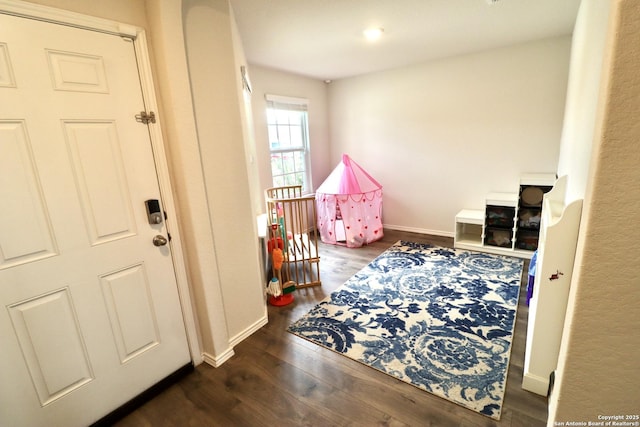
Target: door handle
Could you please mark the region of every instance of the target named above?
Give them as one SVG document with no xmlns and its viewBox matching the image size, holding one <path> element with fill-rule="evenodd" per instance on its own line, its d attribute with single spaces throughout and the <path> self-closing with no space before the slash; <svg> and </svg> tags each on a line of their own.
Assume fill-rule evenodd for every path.
<svg viewBox="0 0 640 427">
<path fill-rule="evenodd" d="M 158 247 L 166 245 L 168 242 L 167 238 L 161 235 L 157 235 L 155 236 L 154 236 L 152 241 L 154 245 Z"/>
</svg>

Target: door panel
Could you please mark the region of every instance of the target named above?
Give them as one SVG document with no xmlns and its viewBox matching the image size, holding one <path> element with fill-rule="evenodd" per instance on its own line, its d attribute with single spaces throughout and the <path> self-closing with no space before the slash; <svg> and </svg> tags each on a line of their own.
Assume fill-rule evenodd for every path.
<svg viewBox="0 0 640 427">
<path fill-rule="evenodd" d="M 139 264 L 101 277 L 102 288 L 107 306 L 110 322 L 115 338 L 122 364 L 159 344 L 158 328 L 150 290 L 150 286 L 145 269 L 144 264 Z"/>
<path fill-rule="evenodd" d="M 84 343 L 74 311 L 68 289 L 63 289 L 58 291 L 15 304 L 9 307 L 12 322 L 33 383 L 42 406 L 46 405 L 59 397 L 80 387 L 93 379 Z"/>
<path fill-rule="evenodd" d="M 161 199 L 148 129 L 134 119 L 144 109 L 133 42 L 129 38 L 0 14 L 0 281 L 0 425 L 22 426 L 87 425 L 112 411 L 190 361 L 169 245 L 157 247 L 151 242 L 156 235 L 168 236 L 164 223 L 149 225 L 144 200 Z"/>
<path fill-rule="evenodd" d="M 135 235 L 135 224 L 131 202 L 128 192 L 129 185 L 124 169 L 120 145 L 114 121 L 64 121 L 63 130 L 71 158 L 76 187 L 79 191 L 80 201 L 92 246 L 94 245 Z"/>
<path fill-rule="evenodd" d="M 52 256 L 56 254 L 51 227 L 36 169 L 33 159 L 30 142 L 26 131 L 25 122 L 20 120 L 0 121 L 0 200 L 12 200 L 12 209 L 0 209 L 0 235 L 4 237 L 0 243 L 0 269 Z"/>
<path fill-rule="evenodd" d="M 108 93 L 108 90 L 103 58 L 99 56 L 87 55 L 74 52 L 63 52 L 50 50 L 46 50 L 54 90 L 61 90 L 83 92 Z"/>
<path fill-rule="evenodd" d="M 0 87 L 15 87 L 15 80 L 13 76 L 13 70 L 12 72 L 11 62 L 9 58 L 8 51 L 6 44 L 0 42 Z"/>
</svg>

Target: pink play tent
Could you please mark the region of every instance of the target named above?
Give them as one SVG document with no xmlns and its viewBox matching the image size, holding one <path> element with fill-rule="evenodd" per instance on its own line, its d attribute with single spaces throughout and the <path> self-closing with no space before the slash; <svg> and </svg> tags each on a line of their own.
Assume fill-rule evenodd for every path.
<svg viewBox="0 0 640 427">
<path fill-rule="evenodd" d="M 375 241 L 383 237 L 382 214 L 382 186 L 361 167 L 347 155 L 343 153 L 342 160 L 323 183 L 316 191 L 316 199 L 318 222 L 321 240 L 326 243 L 335 244 L 344 244 L 349 247 L 358 247 Z"/>
</svg>

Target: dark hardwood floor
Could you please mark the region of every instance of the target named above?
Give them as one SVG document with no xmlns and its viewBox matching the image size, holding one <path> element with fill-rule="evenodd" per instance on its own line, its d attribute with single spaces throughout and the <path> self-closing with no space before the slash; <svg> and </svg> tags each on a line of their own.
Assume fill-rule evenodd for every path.
<svg viewBox="0 0 640 427">
<path fill-rule="evenodd" d="M 300 317 L 383 251 L 400 239 L 451 247 L 453 239 L 387 230 L 383 239 L 368 246 L 357 249 L 321 244 L 321 287 L 296 291 L 294 304 L 284 307 L 269 307 L 269 324 L 235 347 L 235 355 L 218 369 L 202 364 L 179 382 L 133 412 L 116 424 L 121 427 L 132 426 L 365 426 L 506 426 L 521 427 L 546 425 L 547 399 L 521 389 L 528 308 L 525 304 L 527 262 L 523 273 L 523 281 L 501 421 L 496 421 L 420 390 L 352 360 L 308 342 L 285 331 L 288 325 Z"/>
</svg>

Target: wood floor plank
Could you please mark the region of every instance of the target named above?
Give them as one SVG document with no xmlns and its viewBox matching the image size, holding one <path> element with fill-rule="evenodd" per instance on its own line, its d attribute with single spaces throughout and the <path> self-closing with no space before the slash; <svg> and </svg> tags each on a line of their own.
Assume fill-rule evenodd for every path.
<svg viewBox="0 0 640 427">
<path fill-rule="evenodd" d="M 330 422 L 325 425 L 346 425 L 350 423 L 349 414 L 353 406 L 362 404 L 348 389 L 340 387 L 335 382 L 331 381 L 325 376 L 319 376 L 309 371 L 307 362 L 316 363 L 313 357 L 303 360 L 295 358 L 296 365 L 285 362 L 265 352 L 263 356 L 254 359 L 255 363 L 259 364 L 263 361 L 267 361 L 266 367 L 270 376 L 270 380 L 277 384 L 283 392 L 289 393 L 310 409 L 325 416 Z M 377 408 L 370 405 L 367 411 L 363 411 L 359 421 L 368 425 L 377 425 L 381 422 L 387 423 L 391 420 L 389 416 Z"/>
<path fill-rule="evenodd" d="M 408 425 L 416 425 L 416 423 L 424 423 L 424 417 L 433 421 L 437 420 L 438 411 L 440 417 L 450 417 L 450 412 L 438 409 L 439 398 L 422 393 L 418 394 L 420 400 L 411 395 L 415 392 L 413 385 L 408 389 L 407 384 L 380 372 L 331 351 L 317 346 L 312 350 L 297 343 L 292 343 L 293 351 L 279 351 L 276 356 L 304 370 L 319 380 L 347 393 L 351 407 L 358 407 L 362 413 L 369 413 L 381 409 L 390 416 Z M 296 337 L 297 341 L 304 343 L 306 341 Z M 406 410 L 408 405 L 414 408 L 410 411 Z M 280 349 L 283 347 L 274 347 Z"/>
<path fill-rule="evenodd" d="M 385 238 L 362 248 L 353 249 L 319 243 L 322 286 L 297 290 L 293 304 L 283 307 L 269 307 L 269 323 L 234 348 L 236 354 L 218 369 L 202 364 L 183 379 L 121 420 L 116 426 L 166 427 L 181 426 L 396 426 L 481 427 L 541 427 L 546 425 L 547 399 L 521 389 L 528 310 L 525 303 L 528 262 L 523 270 L 521 291 L 501 421 L 496 421 L 459 406 L 287 332 L 285 329 L 399 239 L 451 248 L 453 241 L 449 238 L 389 230 L 385 230 Z"/>
</svg>

